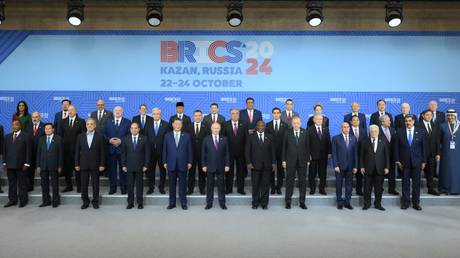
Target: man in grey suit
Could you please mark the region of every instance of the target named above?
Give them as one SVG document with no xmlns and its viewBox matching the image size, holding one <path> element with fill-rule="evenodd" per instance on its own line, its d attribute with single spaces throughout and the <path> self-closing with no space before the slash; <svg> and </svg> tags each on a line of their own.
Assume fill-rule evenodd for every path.
<svg viewBox="0 0 460 258">
<path fill-rule="evenodd" d="M 92 112 L 90 116 L 91 118 L 95 119 L 96 123 L 96 127 L 95 131 L 99 133 L 104 132 L 104 126 L 107 120 L 113 119 L 113 115 L 111 111 L 105 109 L 105 104 L 104 100 L 100 99 L 97 102 L 97 110 Z"/>
<path fill-rule="evenodd" d="M 285 109 L 281 114 L 281 121 L 287 124 L 288 126 L 288 128 L 292 128 L 291 122 L 293 117 L 297 117 L 299 116 L 298 112 L 294 111 L 293 108 L 293 100 L 291 99 L 286 99 L 285 104 Z"/>
</svg>

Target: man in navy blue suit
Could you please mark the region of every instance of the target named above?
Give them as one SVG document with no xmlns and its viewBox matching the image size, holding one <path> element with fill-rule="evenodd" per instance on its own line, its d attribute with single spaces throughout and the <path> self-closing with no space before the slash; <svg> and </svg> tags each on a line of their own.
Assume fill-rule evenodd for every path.
<svg viewBox="0 0 460 258">
<path fill-rule="evenodd" d="M 354 115 L 351 119 L 350 126 L 350 134 L 354 135 L 357 140 L 358 144 L 358 153 L 360 153 L 363 139 L 364 141 L 367 137 L 367 129 L 366 127 L 362 128 L 360 122 L 359 117 Z M 363 194 L 363 174 L 359 173 L 355 173 L 356 180 L 355 191 L 358 196 L 362 196 Z M 358 158 L 359 159 L 359 155 Z M 359 160 L 358 161 L 359 164 Z"/>
<path fill-rule="evenodd" d="M 363 130 L 366 129 L 367 122 L 366 121 L 366 117 L 364 113 L 361 113 L 359 112 L 360 108 L 360 104 L 357 102 L 353 102 L 351 105 L 351 113 L 344 115 L 344 119 L 343 122 L 348 122 L 350 125 L 351 127 L 351 121 L 353 116 L 358 116 L 359 120 L 359 125 Z"/>
<path fill-rule="evenodd" d="M 119 176 L 121 193 L 126 195 L 127 187 L 127 175 L 121 171 L 122 164 L 121 163 L 121 145 L 124 138 L 130 131 L 130 125 L 131 123 L 129 119 L 123 117 L 123 108 L 120 106 L 116 106 L 113 111 L 113 119 L 107 121 L 104 127 L 104 135 L 105 139 L 109 142 L 109 162 L 110 170 L 109 174 L 110 188 L 109 193 L 110 195 L 116 193 L 117 189 L 118 181 Z"/>
<path fill-rule="evenodd" d="M 244 109 L 240 110 L 240 120 L 247 125 L 248 125 L 248 130 L 249 134 L 252 134 L 258 121 L 262 120 L 262 112 L 254 108 L 254 98 L 250 97 L 249 96 L 246 100 L 246 109 Z"/>
<path fill-rule="evenodd" d="M 190 134 L 182 130 L 182 120 L 178 118 L 175 118 L 172 124 L 174 130 L 165 134 L 163 146 L 162 159 L 164 168 L 168 171 L 169 187 L 169 204 L 166 209 L 172 209 L 176 207 L 176 189 L 177 179 L 179 179 L 179 196 L 182 209 L 187 210 L 186 187 L 187 171 L 191 170 L 193 159 L 193 153 L 192 142 Z"/>
<path fill-rule="evenodd" d="M 377 101 L 377 105 L 378 111 L 374 112 L 371 116 L 370 121 L 370 125 L 374 124 L 378 125 L 380 124 L 379 117 L 383 116 L 384 115 L 388 115 L 392 125 L 393 123 L 393 117 L 390 113 L 386 112 L 386 101 L 382 99 L 381 99 Z"/>
<path fill-rule="evenodd" d="M 68 109 L 71 104 L 71 101 L 68 99 L 64 99 L 62 100 L 61 101 L 61 111 L 56 113 L 54 119 L 54 128 L 56 129 L 55 133 L 58 135 L 61 135 L 61 128 L 62 120 L 66 119 L 67 118 L 69 114 Z"/>
<path fill-rule="evenodd" d="M 422 129 L 414 127 L 415 120 L 413 115 L 409 115 L 405 117 L 405 122 L 406 128 L 402 128 L 397 131 L 395 149 L 395 158 L 396 164 L 403 173 L 402 183 L 403 189 L 401 209 L 407 209 L 411 202 L 411 178 L 412 180 L 412 205 L 415 210 L 421 210 L 420 204 L 420 186 L 421 172 L 424 168 L 426 163 L 426 138 Z"/>
<path fill-rule="evenodd" d="M 336 185 L 337 207 L 339 209 L 347 208 L 348 209 L 354 209 L 351 205 L 352 186 L 353 174 L 357 173 L 358 161 L 358 145 L 356 137 L 350 133 L 350 126 L 347 122 L 343 122 L 341 126 L 341 133 L 333 137 L 332 142 L 332 157 L 333 165 L 336 177 Z M 345 179 L 345 199 L 342 198 L 342 184 Z"/>
<path fill-rule="evenodd" d="M 229 148 L 226 136 L 220 136 L 221 124 L 216 121 L 211 126 L 211 135 L 206 136 L 203 141 L 202 148 L 201 159 L 203 170 L 207 175 L 207 187 L 206 201 L 207 203 L 205 209 L 210 209 L 212 207 L 214 196 L 214 187 L 215 179 L 217 176 L 217 183 L 219 204 L 222 209 L 227 209 L 225 202 L 225 193 L 224 174 L 230 170 L 230 161 Z"/>
</svg>

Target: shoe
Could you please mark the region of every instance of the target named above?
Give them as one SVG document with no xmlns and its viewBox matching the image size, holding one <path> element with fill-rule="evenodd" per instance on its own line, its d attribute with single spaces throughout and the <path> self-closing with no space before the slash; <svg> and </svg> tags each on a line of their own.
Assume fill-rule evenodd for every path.
<svg viewBox="0 0 460 258">
<path fill-rule="evenodd" d="M 352 204 L 345 204 L 344 207 L 350 210 L 351 210 L 355 209 L 350 205 Z"/>
<path fill-rule="evenodd" d="M 169 205 L 168 204 L 167 209 L 172 209 L 176 208 L 176 205 Z"/>
<path fill-rule="evenodd" d="M 99 209 L 99 204 L 97 203 L 93 203 L 92 205 L 94 209 Z"/>
<path fill-rule="evenodd" d="M 189 190 L 188 192 L 187 190 L 187 195 L 189 195 L 193 194 L 194 191 L 193 190 Z"/>
<path fill-rule="evenodd" d="M 152 188 L 150 188 L 147 192 L 146 194 L 149 195 L 154 193 L 154 189 Z"/>
<path fill-rule="evenodd" d="M 359 196 L 363 196 L 363 192 L 361 191 L 357 191 L 356 194 L 357 195 Z"/>
<path fill-rule="evenodd" d="M 375 206 L 375 209 L 382 211 L 386 211 L 384 210 L 386 209 L 381 206 Z"/>
<path fill-rule="evenodd" d="M 138 204 L 138 209 L 143 209 L 144 208 L 143 204 Z"/>
<path fill-rule="evenodd" d="M 134 204 L 128 204 L 126 208 L 127 209 L 132 209 L 134 206 Z"/>
<path fill-rule="evenodd" d="M 275 189 L 271 189 L 270 195 L 271 193 L 272 195 L 276 193 L 276 190 Z"/>
<path fill-rule="evenodd" d="M 59 205 L 59 203 L 53 203 L 52 206 L 52 208 L 57 208 Z"/>
<path fill-rule="evenodd" d="M 160 190 L 160 194 L 166 194 L 165 190 L 161 189 L 163 190 Z"/>
<path fill-rule="evenodd" d="M 109 193 L 107 194 L 112 195 L 116 193 L 116 192 L 114 189 L 113 191 L 109 191 Z"/>
<path fill-rule="evenodd" d="M 395 190 L 391 190 L 393 191 L 389 191 L 387 192 L 391 195 L 395 195 L 398 196 L 399 194 L 400 193 Z"/>
<path fill-rule="evenodd" d="M 47 203 L 42 203 L 42 204 L 38 206 L 40 207 L 46 207 L 51 205 L 51 202 L 45 202 Z"/>
<path fill-rule="evenodd" d="M 226 210 L 227 210 L 227 206 L 224 204 L 222 204 L 220 205 L 221 209 Z"/>
<path fill-rule="evenodd" d="M 307 208 L 307 206 L 303 203 L 299 205 L 300 208 L 304 210 L 308 209 Z"/>
<path fill-rule="evenodd" d="M 0 193 L 4 193 L 4 192 L 0 187 Z"/>
<path fill-rule="evenodd" d="M 200 189 L 200 194 L 203 195 L 205 195 L 206 194 L 204 190 L 202 192 Z"/>
<path fill-rule="evenodd" d="M 239 194 L 242 195 L 246 195 L 246 192 L 242 191 L 238 191 Z"/>
<path fill-rule="evenodd" d="M 265 210 L 269 209 L 268 208 L 268 206 L 266 205 L 262 205 L 262 209 Z"/>
<path fill-rule="evenodd" d="M 81 190 L 79 189 L 77 189 L 77 193 L 81 193 Z"/>
<path fill-rule="evenodd" d="M 338 204 L 337 207 L 337 209 L 342 210 L 343 208 L 343 204 Z"/>
<path fill-rule="evenodd" d="M 413 207 L 415 210 L 420 211 L 422 210 L 421 206 L 417 204 L 414 204 Z"/>
<path fill-rule="evenodd" d="M 408 209 L 409 205 L 405 204 L 402 204 L 401 207 L 401 209 L 405 210 Z"/>
<path fill-rule="evenodd" d="M 291 209 L 291 204 L 290 203 L 286 203 L 285 205 L 285 209 Z"/>
<path fill-rule="evenodd" d="M 21 208 L 25 207 L 27 205 L 28 201 L 24 201 L 26 202 L 21 202 L 23 203 L 20 202 L 18 207 Z"/>
<path fill-rule="evenodd" d="M 232 194 L 234 192 L 232 190 L 228 190 L 227 189 L 226 194 Z"/>
<path fill-rule="evenodd" d="M 277 189 L 276 192 L 278 195 L 281 195 L 282 193 L 280 189 Z"/>
<path fill-rule="evenodd" d="M 366 206 L 363 206 L 362 210 L 367 210 L 371 207 L 368 205 L 364 205 Z"/>
<path fill-rule="evenodd" d="M 315 190 L 310 190 L 309 194 L 312 195 L 316 194 L 315 193 Z"/>
<path fill-rule="evenodd" d="M 183 205 L 180 207 L 184 210 L 187 210 L 188 208 L 188 206 L 187 205 Z"/>
<path fill-rule="evenodd" d="M 127 193 L 127 191 L 126 190 L 122 190 L 121 193 L 122 195 L 126 195 Z"/>
<path fill-rule="evenodd" d="M 81 207 L 81 209 L 87 209 L 89 207 L 89 203 L 84 203 Z"/>
<path fill-rule="evenodd" d="M 74 190 L 73 189 L 72 187 L 66 187 L 66 188 L 62 190 L 62 193 L 70 192 Z"/>
<path fill-rule="evenodd" d="M 16 206 L 17 204 L 17 202 L 9 202 L 3 206 L 5 207 L 3 208 L 13 207 L 11 206 Z"/>
<path fill-rule="evenodd" d="M 436 196 L 440 196 L 440 193 L 434 189 L 430 189 L 429 191 L 428 189 L 428 194 L 430 194 Z"/>
<path fill-rule="evenodd" d="M 211 209 L 212 207 L 212 205 L 211 204 L 207 204 L 205 208 L 207 210 Z"/>
<path fill-rule="evenodd" d="M 320 189 L 322 190 L 319 190 L 319 193 L 322 195 L 327 195 L 326 191 L 324 189 Z"/>
<path fill-rule="evenodd" d="M 252 209 L 257 209 L 259 207 L 256 205 L 252 205 Z"/>
</svg>

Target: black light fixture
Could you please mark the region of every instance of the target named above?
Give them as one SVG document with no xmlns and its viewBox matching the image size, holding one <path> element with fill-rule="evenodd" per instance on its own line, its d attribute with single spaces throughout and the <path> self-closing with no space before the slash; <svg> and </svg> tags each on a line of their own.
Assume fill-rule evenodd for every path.
<svg viewBox="0 0 460 258">
<path fill-rule="evenodd" d="M 227 18 L 226 16 L 227 21 L 230 26 L 235 27 L 240 26 L 243 20 L 243 11 L 242 13 L 243 6 L 243 2 L 240 0 L 238 1 L 229 1 L 229 3 L 227 7 Z"/>
<path fill-rule="evenodd" d="M 67 18 L 68 22 L 73 26 L 79 26 L 82 22 L 84 19 L 84 1 L 82 0 L 70 0 L 68 3 Z"/>
<path fill-rule="evenodd" d="M 307 3 L 306 10 L 306 20 L 309 25 L 313 27 L 319 26 L 322 23 L 323 19 L 322 9 L 322 5 L 321 1 L 310 1 Z"/>
<path fill-rule="evenodd" d="M 160 25 L 163 19 L 163 15 L 162 11 L 163 7 L 162 1 L 158 0 L 148 0 L 146 9 L 147 7 L 146 19 L 149 25 L 153 27 L 156 27 Z"/>
<path fill-rule="evenodd" d="M 388 24 L 391 27 L 395 27 L 399 26 L 402 22 L 403 21 L 402 4 L 398 1 L 389 1 L 386 5 L 386 16 L 385 20 Z"/>
<path fill-rule="evenodd" d="M 5 11 L 4 13 L 5 6 L 5 2 L 2 0 L 0 0 L 0 25 L 2 24 L 5 19 Z"/>
</svg>

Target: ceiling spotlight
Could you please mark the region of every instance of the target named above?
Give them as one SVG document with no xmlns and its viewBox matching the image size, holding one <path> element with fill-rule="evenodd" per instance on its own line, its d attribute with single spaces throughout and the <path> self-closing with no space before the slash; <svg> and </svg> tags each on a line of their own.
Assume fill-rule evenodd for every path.
<svg viewBox="0 0 460 258">
<path fill-rule="evenodd" d="M 314 27 L 318 26 L 322 23 L 323 19 L 322 8 L 322 3 L 319 1 L 309 1 L 306 8 L 306 12 L 307 12 L 306 16 L 306 20 L 310 26 Z"/>
<path fill-rule="evenodd" d="M 235 27 L 240 26 L 243 20 L 243 14 L 242 10 L 243 8 L 243 4 L 241 0 L 239 1 L 230 1 L 230 2 L 227 7 L 227 21 L 230 26 Z"/>
<path fill-rule="evenodd" d="M 68 22 L 72 25 L 75 26 L 79 26 L 82 22 L 84 19 L 84 5 L 83 0 L 70 0 L 68 3 L 67 18 Z"/>
<path fill-rule="evenodd" d="M 399 26 L 402 22 L 403 21 L 402 4 L 398 1 L 391 1 L 387 3 L 386 8 L 386 16 L 385 20 L 388 24 L 391 27 L 395 27 Z"/>
<path fill-rule="evenodd" d="M 147 3 L 147 10 L 146 19 L 149 25 L 153 27 L 156 27 L 160 25 L 163 19 L 163 12 L 162 14 L 163 5 L 161 1 L 159 0 L 148 0 Z"/>
<path fill-rule="evenodd" d="M 5 19 L 5 15 L 4 11 L 5 7 L 5 2 L 2 0 L 0 0 L 0 25 L 2 24 Z"/>
</svg>

